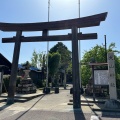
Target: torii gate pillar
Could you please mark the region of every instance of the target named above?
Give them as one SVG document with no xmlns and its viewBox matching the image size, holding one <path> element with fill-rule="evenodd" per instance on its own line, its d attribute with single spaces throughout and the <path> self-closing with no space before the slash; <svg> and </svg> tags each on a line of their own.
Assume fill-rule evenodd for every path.
<svg viewBox="0 0 120 120">
<path fill-rule="evenodd" d="M 17 31 L 16 35 L 16 39 L 15 44 L 14 51 L 12 64 L 11 75 L 9 85 L 9 89 L 8 93 L 7 104 L 13 104 L 14 102 L 14 96 L 16 88 L 16 81 L 18 66 L 19 59 L 20 47 L 21 45 L 20 38 L 22 34 L 22 31 Z"/>
<path fill-rule="evenodd" d="M 72 69 L 73 83 L 73 108 L 80 108 L 80 83 L 79 70 L 79 66 L 78 51 L 78 46 L 77 31 L 77 27 L 73 27 L 72 30 Z"/>
</svg>

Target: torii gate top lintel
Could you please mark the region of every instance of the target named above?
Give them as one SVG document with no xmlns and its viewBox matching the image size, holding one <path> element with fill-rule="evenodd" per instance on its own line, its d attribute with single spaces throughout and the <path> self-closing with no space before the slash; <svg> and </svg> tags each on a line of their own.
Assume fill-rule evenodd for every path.
<svg viewBox="0 0 120 120">
<path fill-rule="evenodd" d="M 8 32 L 12 31 L 10 32 L 15 31 L 42 31 L 46 29 L 49 30 L 57 30 L 66 29 L 70 29 L 74 26 L 76 26 L 78 28 L 82 28 L 87 27 L 96 26 L 100 25 L 100 22 L 105 20 L 107 16 L 107 12 L 106 12 L 104 13 L 103 13 L 95 15 L 79 18 L 67 20 L 57 21 L 50 22 L 34 23 L 2 23 L 1 21 L 0 26 L 0 30 L 3 31 L 10 31 Z"/>
</svg>

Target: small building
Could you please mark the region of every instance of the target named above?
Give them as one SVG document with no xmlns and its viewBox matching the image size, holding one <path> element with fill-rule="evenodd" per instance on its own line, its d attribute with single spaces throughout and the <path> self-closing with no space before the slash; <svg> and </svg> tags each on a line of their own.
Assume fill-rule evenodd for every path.
<svg viewBox="0 0 120 120">
<path fill-rule="evenodd" d="M 0 65 L 3 65 L 7 67 L 7 68 L 9 68 L 4 70 L 4 74 L 10 74 L 11 70 L 11 67 L 12 65 L 10 61 L 0 53 Z"/>
</svg>

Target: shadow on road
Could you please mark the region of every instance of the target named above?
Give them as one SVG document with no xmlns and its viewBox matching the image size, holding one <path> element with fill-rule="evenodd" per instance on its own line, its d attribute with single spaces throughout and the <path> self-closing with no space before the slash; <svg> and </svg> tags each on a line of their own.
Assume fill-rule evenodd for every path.
<svg viewBox="0 0 120 120">
<path fill-rule="evenodd" d="M 120 115 L 118 115 L 117 114 L 118 113 L 119 114 L 119 112 L 116 112 L 116 113 L 112 112 L 114 113 L 110 112 L 112 113 L 106 112 L 102 112 L 102 117 L 111 118 L 111 119 L 114 118 L 112 119 L 117 118 L 115 119 L 120 118 Z M 116 114 L 116 115 L 115 115 L 115 114 Z"/>
<path fill-rule="evenodd" d="M 0 107 L 0 111 L 4 110 L 5 109 L 10 106 L 12 105 L 5 105 L 7 104 L 3 105 L 4 106 Z"/>
<path fill-rule="evenodd" d="M 82 111 L 80 110 L 82 109 L 76 109 L 78 110 L 74 109 L 74 114 L 75 120 L 86 120 L 86 119 Z"/>
<path fill-rule="evenodd" d="M 88 104 L 90 108 L 94 115 L 99 117 L 99 120 L 102 120 L 96 112 L 94 111 L 93 110 L 89 102 L 91 101 L 88 101 L 86 97 L 85 96 L 83 97 L 87 100 L 86 101 Z M 93 102 L 94 104 L 94 101 Z"/>
<path fill-rule="evenodd" d="M 45 95 L 44 95 L 40 97 L 41 98 L 37 100 L 39 101 L 37 101 L 26 111 L 17 118 L 14 120 L 18 120 L 19 119 L 28 112 L 41 100 Z"/>
</svg>

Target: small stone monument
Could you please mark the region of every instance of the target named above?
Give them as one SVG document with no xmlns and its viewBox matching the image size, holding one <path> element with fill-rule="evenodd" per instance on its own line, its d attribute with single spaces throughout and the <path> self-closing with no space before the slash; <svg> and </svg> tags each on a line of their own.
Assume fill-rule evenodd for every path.
<svg viewBox="0 0 120 120">
<path fill-rule="evenodd" d="M 23 79 L 30 79 L 29 74 L 30 70 L 23 70 L 25 74 L 24 75 Z"/>
<path fill-rule="evenodd" d="M 20 84 L 18 84 L 17 91 L 17 93 L 27 93 L 25 94 L 32 93 L 36 93 L 36 87 L 33 82 L 31 78 L 30 79 L 29 74 L 30 70 L 26 69 L 27 70 L 23 70 L 25 74 L 24 75 L 23 79 L 21 81 L 20 79 Z"/>
<path fill-rule="evenodd" d="M 120 101 L 117 100 L 117 94 L 116 87 L 115 72 L 115 66 L 114 53 L 113 52 L 109 52 L 107 57 L 108 61 L 108 65 L 109 75 L 109 88 L 110 96 L 110 100 L 108 100 L 106 101 L 104 106 L 105 108 L 114 109 L 120 109 Z"/>
</svg>

